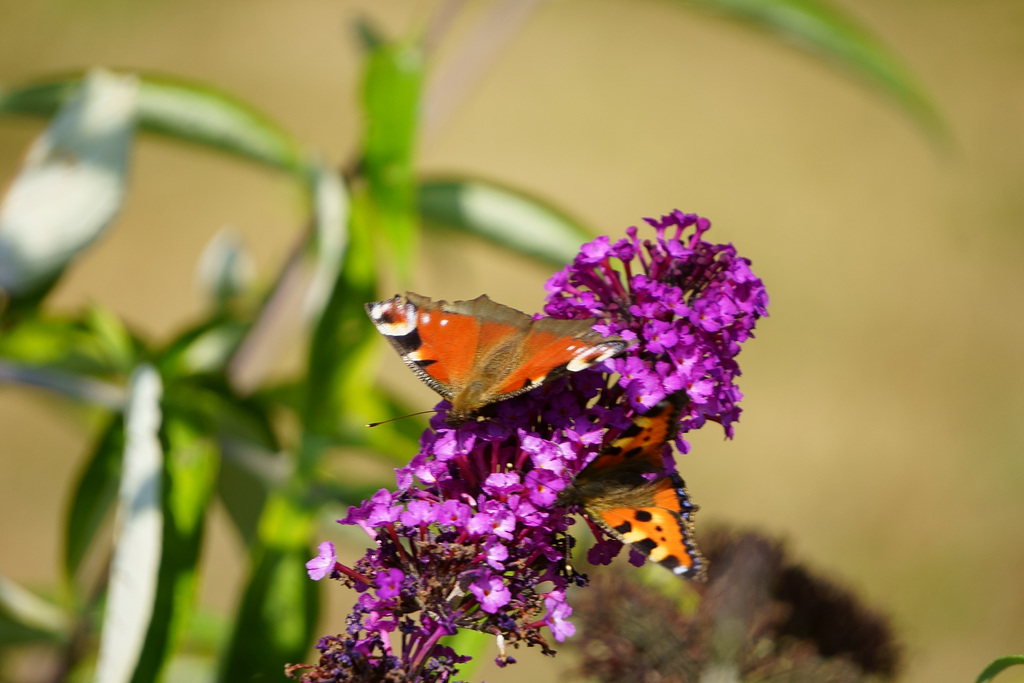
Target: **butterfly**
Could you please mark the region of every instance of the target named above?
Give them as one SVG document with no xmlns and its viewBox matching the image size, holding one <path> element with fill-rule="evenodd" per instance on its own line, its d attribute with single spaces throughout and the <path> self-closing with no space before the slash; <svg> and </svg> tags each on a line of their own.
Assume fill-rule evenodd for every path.
<svg viewBox="0 0 1024 683">
<path fill-rule="evenodd" d="M 365 304 L 366 311 L 377 329 L 384 335 L 419 378 L 452 404 L 445 419 L 452 426 L 463 423 L 488 404 L 517 396 L 559 376 L 589 368 L 622 352 L 628 343 L 615 336 L 605 337 L 591 328 L 596 320 L 534 319 L 523 312 L 495 302 L 483 295 L 468 301 L 438 301 L 410 292 L 387 300 Z"/>
<path fill-rule="evenodd" d="M 662 454 L 665 445 L 675 437 L 680 413 L 686 402 L 685 391 L 670 396 L 645 413 L 637 416 L 631 425 L 576 476 L 572 484 L 560 493 L 555 505 L 579 508 L 595 523 L 612 537 L 630 545 L 646 557 L 679 575 L 699 581 L 706 579 L 706 563 L 694 540 L 692 516 L 700 508 L 691 502 L 683 480 L 677 473 L 664 473 Z M 642 475 L 650 473 L 660 473 L 652 481 Z"/>
</svg>

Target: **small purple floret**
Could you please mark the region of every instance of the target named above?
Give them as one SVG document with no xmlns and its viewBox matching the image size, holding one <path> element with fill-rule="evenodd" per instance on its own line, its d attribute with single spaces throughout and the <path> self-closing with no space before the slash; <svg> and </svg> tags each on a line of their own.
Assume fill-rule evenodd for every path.
<svg viewBox="0 0 1024 683">
<path fill-rule="evenodd" d="M 482 577 L 476 582 L 470 585 L 470 590 L 477 599 L 482 610 L 492 615 L 510 602 L 511 593 L 500 576 L 487 575 Z"/>
<path fill-rule="evenodd" d="M 307 572 L 311 579 L 318 581 L 330 575 L 337 561 L 334 544 L 328 541 L 318 545 L 319 555 L 306 563 Z"/>
</svg>

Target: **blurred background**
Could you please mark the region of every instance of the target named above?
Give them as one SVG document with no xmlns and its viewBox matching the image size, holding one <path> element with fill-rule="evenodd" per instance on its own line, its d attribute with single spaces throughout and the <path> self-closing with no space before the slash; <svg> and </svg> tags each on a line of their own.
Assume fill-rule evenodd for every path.
<svg viewBox="0 0 1024 683">
<path fill-rule="evenodd" d="M 953 143 L 942 147 L 880 94 L 755 31 L 660 0 L 562 0 L 538 5 L 478 84 L 420 146 L 420 170 L 480 175 L 542 196 L 601 233 L 616 235 L 642 218 L 677 208 L 712 219 L 711 241 L 732 241 L 769 288 L 771 310 L 742 354 L 744 413 L 732 442 L 710 425 L 679 464 L 705 520 L 729 521 L 782 536 L 796 557 L 859 592 L 868 603 L 890 614 L 906 647 L 906 681 L 971 680 L 996 656 L 1024 650 L 1024 262 L 1024 3 L 1008 0 L 845 0 L 835 3 L 881 37 L 911 68 L 945 117 Z M 261 108 L 332 163 L 350 160 L 361 130 L 355 97 L 362 60 L 350 26 L 364 15 L 393 35 L 406 35 L 429 20 L 439 3 L 235 0 L 159 2 L 4 1 L 0 5 L 0 82 L 95 65 L 162 72 L 210 82 Z M 212 233 L 229 224 L 242 235 L 264 281 L 275 274 L 298 232 L 295 189 L 282 177 L 230 158 L 144 137 L 134 152 L 130 195 L 113 231 L 69 271 L 48 304 L 59 310 L 102 301 L 144 336 L 158 341 L 195 320 L 204 305 L 191 273 Z M 65 402 L 33 389 L 0 384 L 0 573 L 31 587 L 53 586 L 59 575 L 59 536 L 67 492 L 90 441 L 90 423 Z M 482 293 L 528 312 L 541 310 L 548 269 L 465 237 L 430 239 L 421 243 L 413 289 L 436 298 L 471 298 Z M 207 540 L 202 601 L 212 609 L 230 610 L 243 571 L 242 548 L 220 514 Z M 0 179 L 8 183 L 43 121 L 0 119 Z M 557 680 L 572 661 L 520 651 L 521 666 L 499 672 L 485 661 L 476 674 L 489 680 Z M 390 356 L 384 379 L 426 409 L 436 397 Z M 321 631 L 339 632 L 352 597 L 335 588 Z M 478 2 L 452 32 L 467 31 Z M 999 680 L 1024 681 L 1012 668 Z"/>
</svg>

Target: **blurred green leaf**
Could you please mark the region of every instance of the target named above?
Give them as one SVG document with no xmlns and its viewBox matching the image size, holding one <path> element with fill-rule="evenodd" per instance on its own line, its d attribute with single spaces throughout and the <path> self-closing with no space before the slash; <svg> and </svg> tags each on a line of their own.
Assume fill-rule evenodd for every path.
<svg viewBox="0 0 1024 683">
<path fill-rule="evenodd" d="M 349 386 L 342 387 L 343 379 L 356 374 L 365 379 L 367 371 L 362 367 L 369 363 L 359 352 L 366 353 L 371 325 L 365 325 L 366 318 L 363 302 L 372 300 L 376 292 L 376 282 L 373 252 L 362 216 L 365 202 L 360 202 L 358 195 L 351 219 L 350 240 L 341 269 L 337 274 L 330 296 L 312 335 L 307 376 L 307 391 L 303 408 L 303 422 L 306 429 L 321 435 L 335 434 L 344 418 L 345 391 Z M 371 386 L 368 380 L 362 387 Z"/>
<path fill-rule="evenodd" d="M 526 193 L 495 183 L 478 179 L 439 178 L 422 182 L 419 187 L 418 203 L 422 219 L 429 226 L 438 226 L 466 232 L 559 267 L 572 261 L 582 243 L 592 239 L 592 235 L 578 223 L 550 204 Z"/>
<path fill-rule="evenodd" d="M 164 351 L 160 354 L 159 367 L 162 374 L 169 377 L 178 377 L 204 375 L 218 375 L 223 373 L 228 362 L 252 325 L 247 321 L 223 315 L 214 315 L 182 333 L 169 343 Z"/>
<path fill-rule="evenodd" d="M 283 669 L 286 664 L 301 662 L 313 638 L 318 611 L 318 584 L 309 578 L 303 564 L 315 554 L 308 547 L 315 516 L 314 510 L 296 503 L 295 498 L 282 494 L 272 496 L 264 511 L 259 530 L 260 543 L 255 546 L 252 573 L 237 613 L 232 638 L 222 663 L 219 680 L 224 681 L 276 680 L 285 681 Z"/>
<path fill-rule="evenodd" d="M 998 658 L 989 664 L 978 677 L 976 683 L 987 683 L 1000 673 L 1011 666 L 1020 665 L 1024 665 L 1024 655 L 1011 655 Z"/>
<path fill-rule="evenodd" d="M 160 442 L 162 382 L 152 366 L 141 366 L 133 373 L 128 407 L 125 416 L 125 444 L 118 500 L 116 540 L 111 564 L 107 598 L 95 675 L 97 681 L 127 681 L 139 662 L 154 607 L 160 566 L 163 529 L 162 497 L 163 455 Z"/>
<path fill-rule="evenodd" d="M 419 102 L 424 76 L 424 61 L 420 48 L 410 42 L 374 45 L 369 53 L 362 91 L 363 110 L 366 127 L 363 143 L 362 173 L 367 181 L 371 210 L 367 217 L 374 232 L 381 231 L 388 240 L 397 273 L 402 280 L 408 280 L 417 246 L 416 183 L 413 165 L 419 116 Z"/>
<path fill-rule="evenodd" d="M 329 299 L 332 288 L 338 276 L 348 244 L 349 201 L 340 173 L 333 169 L 321 165 L 314 170 L 314 247 L 316 255 L 316 262 L 304 303 L 308 320 L 318 320 Z"/>
<path fill-rule="evenodd" d="M 137 683 L 158 680 L 162 670 L 184 634 L 193 612 L 196 588 L 196 570 L 203 533 L 203 527 L 218 468 L 218 452 L 215 444 L 202 428 L 169 412 L 163 420 L 162 435 L 166 454 L 164 460 L 163 532 L 158 584 L 144 647 L 132 677 Z"/>
<path fill-rule="evenodd" d="M 193 616 L 181 648 L 191 654 L 210 655 L 209 665 L 203 667 L 204 675 L 203 681 L 211 679 L 210 675 L 215 669 L 215 655 L 224 645 L 228 628 L 227 615 L 220 609 L 204 606 L 200 603 Z M 168 674 L 164 679 L 170 681 L 180 680 Z"/>
<path fill-rule="evenodd" d="M 223 228 L 216 232 L 203 249 L 197 264 L 195 278 L 197 284 L 215 310 L 224 310 L 248 291 L 252 286 L 255 273 L 255 264 L 240 235 L 233 228 Z"/>
<path fill-rule="evenodd" d="M 15 619 L 10 618 L 0 610 L 0 658 L 6 654 L 5 649 L 21 645 L 46 643 L 51 644 L 63 642 L 64 638 L 49 630 L 43 630 L 30 627 Z"/>
<path fill-rule="evenodd" d="M 269 413 L 271 404 L 260 396 L 242 398 L 234 395 L 226 385 L 207 380 L 197 381 L 193 378 L 180 378 L 168 384 L 165 401 L 168 411 L 187 418 L 210 437 L 216 439 L 222 460 L 217 479 L 218 494 L 246 544 L 254 540 L 256 527 L 268 491 L 287 481 L 293 470 L 292 463 L 276 453 L 279 447 Z"/>
<path fill-rule="evenodd" d="M 365 51 L 369 52 L 382 46 L 385 42 L 384 34 L 377 25 L 375 25 L 367 16 L 360 16 L 354 22 L 355 33 L 360 45 Z"/>
<path fill-rule="evenodd" d="M 228 370 L 229 381 L 238 393 L 247 394 L 257 390 L 270 372 L 286 345 L 318 321 L 336 280 L 347 247 L 349 214 L 348 198 L 340 173 L 333 169 L 320 165 L 312 169 L 309 186 L 313 211 L 313 229 L 310 237 L 302 242 L 286 263 L 272 291 L 264 303 L 255 322 L 229 361 Z"/>
<path fill-rule="evenodd" d="M 93 69 L 86 76 L 80 86 L 69 92 L 49 126 L 33 143 L 18 174 L 5 194 L 0 205 L 0 286 L 17 306 L 20 298 L 27 297 L 38 303 L 41 292 L 52 286 L 68 263 L 99 237 L 119 212 L 126 191 L 129 153 L 134 136 L 138 83 L 134 78 Z"/>
<path fill-rule="evenodd" d="M 245 444 L 231 443 L 224 445 L 222 466 L 218 478 L 218 495 L 246 546 L 251 545 L 256 539 L 259 521 L 270 491 L 279 486 L 291 475 L 293 468 L 291 462 L 282 457 Z"/>
<path fill-rule="evenodd" d="M 67 318 L 46 318 L 31 316 L 22 320 L 15 326 L 8 328 L 0 328 L 0 356 L 27 364 L 36 365 L 44 365 L 56 363 L 63 360 L 86 344 L 86 340 L 91 336 L 78 321 Z"/>
<path fill-rule="evenodd" d="M 100 331 L 81 321 L 58 317 L 41 318 L 31 314 L 13 327 L 0 333 L 0 381 L 15 382 L 56 391 L 67 397 L 117 410 L 122 409 L 127 390 L 119 383 L 110 383 L 95 377 L 118 374 L 124 371 L 123 363 L 127 357 L 136 357 L 142 344 L 130 337 L 113 341 L 110 330 Z M 121 327 L 118 335 L 125 332 Z"/>
<path fill-rule="evenodd" d="M 70 398 L 116 410 L 122 409 L 125 393 L 120 386 L 96 380 L 73 373 L 42 367 L 25 366 L 0 360 L 0 381 L 13 382 L 51 390 Z"/>
<path fill-rule="evenodd" d="M 86 309 L 85 322 L 95 339 L 102 352 L 105 366 L 127 374 L 138 362 L 134 340 L 130 333 L 122 322 L 113 311 L 99 304 L 93 303 Z"/>
<path fill-rule="evenodd" d="M 819 0 L 681 0 L 682 4 L 707 10 L 713 13 L 741 21 L 774 34 L 786 42 L 816 56 L 822 57 L 862 78 L 891 97 L 919 123 L 933 138 L 940 140 L 948 136 L 945 125 L 931 99 L 900 59 L 873 34 L 836 7 Z"/>
<path fill-rule="evenodd" d="M 306 474 L 313 472 L 323 448 L 332 443 L 368 445 L 382 452 L 393 452 L 395 438 L 399 436 L 393 423 L 367 430 L 366 423 L 392 417 L 387 400 L 375 383 L 380 340 L 365 312 L 364 304 L 376 298 L 376 274 L 367 218 L 369 201 L 365 195 L 357 195 L 353 207 L 349 246 L 343 267 L 311 341 L 306 395 L 302 413 L 306 434 L 299 468 Z"/>
<path fill-rule="evenodd" d="M 299 143 L 280 126 L 259 110 L 227 93 L 208 85 L 150 73 L 139 73 L 140 86 L 138 102 L 138 124 L 140 129 L 223 151 L 305 177 L 306 160 Z M 72 93 L 82 79 L 82 74 L 59 75 L 23 84 L 0 88 L 0 113 L 13 113 L 50 117 Z"/>
<path fill-rule="evenodd" d="M 0 621 L 7 621 L 12 633 L 16 630 L 22 631 L 22 636 L 34 640 L 61 640 L 67 637 L 71 627 L 71 617 L 53 604 L 41 598 L 4 576 L 0 574 Z"/>
<path fill-rule="evenodd" d="M 124 445 L 124 421 L 119 415 L 110 419 L 102 431 L 75 486 L 65 525 L 64 554 L 64 571 L 69 580 L 74 577 L 101 524 L 116 496 L 121 471 L 122 453 Z"/>
<path fill-rule="evenodd" d="M 165 405 L 176 414 L 186 416 L 204 429 L 206 433 L 221 440 L 235 440 L 254 443 L 267 450 L 274 451 L 278 446 L 269 414 L 270 407 L 261 399 L 235 396 L 223 382 L 222 378 L 185 378 L 170 378 L 166 391 Z"/>
<path fill-rule="evenodd" d="M 30 315 L 19 320 L 17 325 L 0 331 L 0 356 L 25 365 L 89 375 L 105 375 L 121 372 L 120 359 L 113 359 L 108 341 L 101 340 L 95 330 L 81 320 L 64 317 Z M 133 339 L 131 345 L 137 349 L 141 343 Z"/>
<path fill-rule="evenodd" d="M 383 345 L 363 306 L 377 298 L 375 262 L 369 232 L 369 199 L 364 195 L 355 195 L 352 210 L 349 246 L 341 272 L 311 340 L 305 399 L 301 414 L 306 433 L 299 466 L 304 476 L 312 476 L 323 450 L 328 445 L 366 446 L 391 459 L 404 462 L 417 451 L 422 424 L 412 420 L 392 422 L 369 429 L 366 424 L 409 413 L 391 399 L 376 382 L 379 353 Z"/>
</svg>

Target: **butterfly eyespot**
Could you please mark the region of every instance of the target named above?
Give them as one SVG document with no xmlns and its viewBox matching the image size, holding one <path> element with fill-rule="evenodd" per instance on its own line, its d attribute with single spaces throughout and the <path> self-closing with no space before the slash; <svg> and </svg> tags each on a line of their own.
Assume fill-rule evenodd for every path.
<svg viewBox="0 0 1024 683">
<path fill-rule="evenodd" d="M 431 317 L 429 313 L 425 312 L 421 314 L 420 320 L 422 324 L 426 325 L 430 323 L 431 319 Z"/>
<path fill-rule="evenodd" d="M 442 318 L 439 323 L 442 327 L 447 326 L 449 322 L 450 321 L 446 318 Z"/>
<path fill-rule="evenodd" d="M 388 337 L 404 337 L 416 331 L 416 315 L 415 308 L 410 305 L 398 306 L 392 301 L 388 301 L 375 304 L 368 308 L 369 315 L 381 333 Z"/>
</svg>

